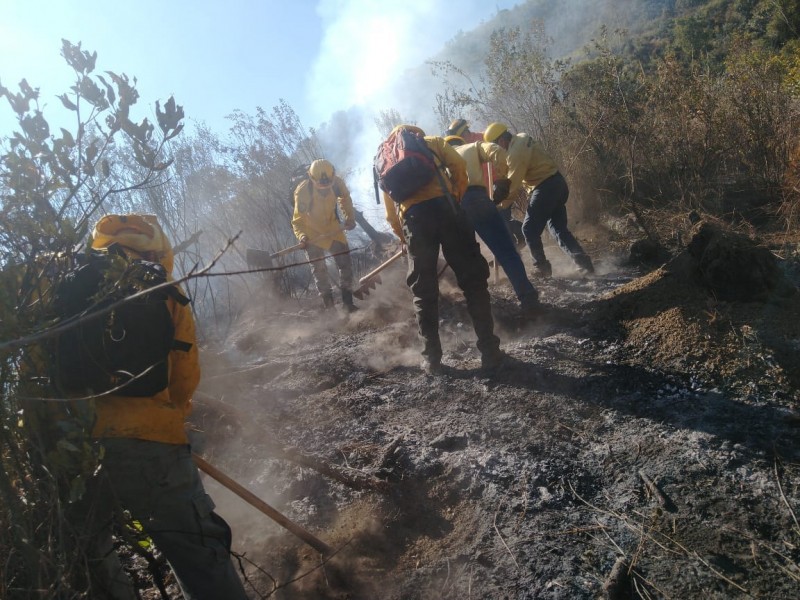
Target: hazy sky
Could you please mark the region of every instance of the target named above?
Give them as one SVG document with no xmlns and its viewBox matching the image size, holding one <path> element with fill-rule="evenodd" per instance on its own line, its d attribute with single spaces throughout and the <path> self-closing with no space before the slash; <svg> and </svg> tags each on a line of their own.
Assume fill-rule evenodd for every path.
<svg viewBox="0 0 800 600">
<path fill-rule="evenodd" d="M 73 74 L 60 55 L 62 37 L 82 45 L 82 49 L 98 53 L 97 72 L 109 70 L 137 78 L 140 101 L 134 119 L 151 116 L 154 103 L 174 95 L 189 119 L 204 122 L 220 134 L 229 128 L 225 116 L 237 108 L 252 115 L 258 105 L 268 111 L 283 97 L 298 113 L 306 127 L 316 127 L 334 112 L 354 106 L 390 108 L 392 78 L 407 68 L 416 67 L 439 50 L 459 30 L 468 31 L 494 15 L 499 10 L 517 5 L 523 0 L 407 0 L 395 2 L 391 0 L 224 0 L 138 0 L 108 3 L 84 0 L 0 0 L 0 83 L 16 92 L 23 76 L 32 87 L 39 87 L 45 117 L 62 110 L 56 97 L 74 82 Z M 0 136 L 8 135 L 14 126 L 13 114 L 5 101 L 0 104 Z"/>
</svg>

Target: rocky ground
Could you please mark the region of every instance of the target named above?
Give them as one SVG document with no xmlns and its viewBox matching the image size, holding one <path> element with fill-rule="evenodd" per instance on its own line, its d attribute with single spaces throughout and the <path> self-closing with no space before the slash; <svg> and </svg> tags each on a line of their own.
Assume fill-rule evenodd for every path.
<svg viewBox="0 0 800 600">
<path fill-rule="evenodd" d="M 583 237 L 597 259 L 597 275 L 581 279 L 555 247 L 548 246 L 556 277 L 536 283 L 547 306 L 538 320 L 523 320 L 504 277 L 491 284 L 496 325 L 510 359 L 496 373 L 482 373 L 463 299 L 449 274 L 443 275 L 441 315 L 446 372 L 432 377 L 419 370 L 419 348 L 409 294 L 399 264 L 351 316 L 319 310 L 315 299 L 280 304 L 263 298 L 252 303 L 224 347 L 204 351 L 204 379 L 193 419 L 196 450 L 238 482 L 335 549 L 333 556 L 324 557 L 209 478 L 207 487 L 234 531 L 234 550 L 241 555 L 253 598 L 465 599 L 470 598 L 800 598 L 800 301 L 794 292 L 797 260 L 781 262 L 781 282 L 757 298 L 742 301 L 719 285 L 720 274 L 701 261 L 732 256 L 741 265 L 737 247 L 695 242 L 695 257 L 686 249 L 658 269 L 625 265 L 626 254 L 604 238 Z M 750 279 L 743 288 L 754 291 L 758 283 Z"/>
</svg>

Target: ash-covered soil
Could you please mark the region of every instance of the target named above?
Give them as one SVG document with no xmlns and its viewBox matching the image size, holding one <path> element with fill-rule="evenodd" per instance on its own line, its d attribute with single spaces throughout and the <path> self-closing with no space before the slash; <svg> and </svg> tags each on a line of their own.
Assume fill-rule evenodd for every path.
<svg viewBox="0 0 800 600">
<path fill-rule="evenodd" d="M 442 278 L 441 328 L 447 371 L 431 377 L 419 370 L 419 344 L 402 266 L 396 265 L 353 315 L 319 310 L 316 298 L 281 303 L 257 293 L 224 347 L 204 351 L 204 379 L 193 416 L 196 450 L 248 489 L 337 550 L 331 558 L 322 556 L 209 478 L 207 487 L 231 526 L 253 598 L 311 599 L 624 598 L 800 598 L 800 301 L 790 285 L 755 301 L 723 300 L 705 285 L 687 251 L 649 273 L 585 240 L 597 260 L 597 275 L 579 278 L 556 248 L 548 247 L 556 277 L 536 283 L 546 307 L 539 319 L 523 320 L 506 279 L 490 280 L 497 330 L 510 359 L 495 374 L 482 373 L 463 299 L 449 272 Z"/>
</svg>

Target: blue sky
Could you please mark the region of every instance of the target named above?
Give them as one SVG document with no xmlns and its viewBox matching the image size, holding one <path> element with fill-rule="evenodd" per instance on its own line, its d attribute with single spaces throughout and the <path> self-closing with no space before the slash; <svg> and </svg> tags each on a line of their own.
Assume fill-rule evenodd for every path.
<svg viewBox="0 0 800 600">
<path fill-rule="evenodd" d="M 46 118 L 62 110 L 56 97 L 73 83 L 73 75 L 60 54 L 62 38 L 82 43 L 82 49 L 98 53 L 97 72 L 110 70 L 137 78 L 140 95 L 138 118 L 151 116 L 154 103 L 174 95 L 189 120 L 204 122 L 220 134 L 228 129 L 227 115 L 237 108 L 252 115 L 259 106 L 269 111 L 282 97 L 297 111 L 306 127 L 316 127 L 335 112 L 353 107 L 391 108 L 393 77 L 405 69 L 416 67 L 437 52 L 459 30 L 468 31 L 494 15 L 498 10 L 512 7 L 522 0 L 448 0 L 293 0 L 227 0 L 223 2 L 203 0 L 141 0 L 113 4 L 83 0 L 0 0 L 0 83 L 16 92 L 19 80 L 25 77 L 30 85 L 41 88 L 41 102 Z M 13 114 L 5 101 L 0 104 L 0 136 L 8 135 L 14 125 Z"/>
</svg>

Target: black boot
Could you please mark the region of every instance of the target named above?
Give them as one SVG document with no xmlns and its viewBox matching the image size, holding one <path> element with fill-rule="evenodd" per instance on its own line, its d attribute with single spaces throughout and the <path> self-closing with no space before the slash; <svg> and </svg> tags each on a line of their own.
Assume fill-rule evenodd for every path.
<svg viewBox="0 0 800 600">
<path fill-rule="evenodd" d="M 481 357 L 481 369 L 484 371 L 493 371 L 499 368 L 507 358 L 507 354 L 497 347 L 496 349 L 490 351 L 482 352 Z"/>
<path fill-rule="evenodd" d="M 322 294 L 323 306 L 324 309 L 331 309 L 334 305 L 333 295 L 331 291 L 328 291 Z"/>
<path fill-rule="evenodd" d="M 594 274 L 594 269 L 593 264 L 589 256 L 585 254 L 577 254 L 572 257 L 575 263 L 583 274 Z"/>
<path fill-rule="evenodd" d="M 353 300 L 353 296 L 352 291 L 343 289 L 341 292 L 342 296 L 342 300 L 344 309 L 348 312 L 354 312 L 359 309 L 354 305 Z"/>
<path fill-rule="evenodd" d="M 533 266 L 535 276 L 545 279 L 552 277 L 552 267 L 550 261 L 544 260 L 540 262 L 535 262 Z"/>
<path fill-rule="evenodd" d="M 435 338 L 424 338 L 424 349 L 422 352 L 421 368 L 428 374 L 433 374 L 441 372 L 442 364 L 441 366 L 442 351 L 439 339 L 437 334 Z"/>
<path fill-rule="evenodd" d="M 537 291 L 533 291 L 521 299 L 521 306 L 523 315 L 530 318 L 537 317 L 542 313 L 542 305 L 539 300 Z"/>
</svg>

